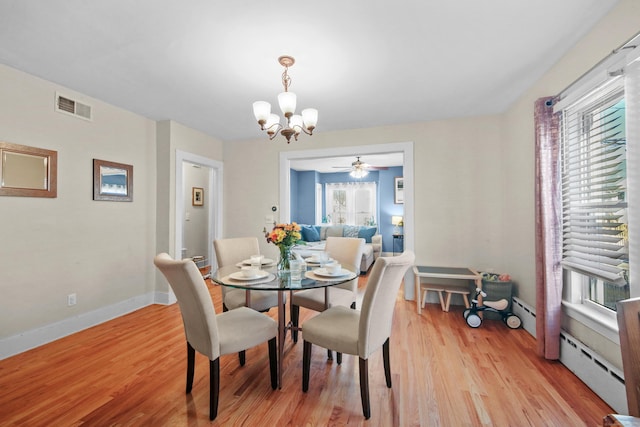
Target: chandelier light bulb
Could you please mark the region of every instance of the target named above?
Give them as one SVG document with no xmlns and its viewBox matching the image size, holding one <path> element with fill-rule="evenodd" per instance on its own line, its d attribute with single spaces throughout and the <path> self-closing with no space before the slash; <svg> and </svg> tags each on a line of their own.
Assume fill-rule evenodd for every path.
<svg viewBox="0 0 640 427">
<path fill-rule="evenodd" d="M 263 125 L 266 123 L 271 111 L 271 106 L 268 102 L 262 101 L 257 101 L 253 103 L 253 110 L 255 117 L 259 124 Z"/>
</svg>

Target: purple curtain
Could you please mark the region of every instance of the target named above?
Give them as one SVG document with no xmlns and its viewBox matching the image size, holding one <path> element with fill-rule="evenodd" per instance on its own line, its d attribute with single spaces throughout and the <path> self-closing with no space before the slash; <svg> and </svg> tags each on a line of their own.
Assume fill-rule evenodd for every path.
<svg viewBox="0 0 640 427">
<path fill-rule="evenodd" d="M 553 97 L 539 98 L 535 103 L 535 216 L 536 258 L 536 323 L 537 351 L 539 355 L 552 360 L 559 359 L 562 291 L 561 240 L 561 189 L 560 166 L 559 115 L 553 113 Z"/>
</svg>

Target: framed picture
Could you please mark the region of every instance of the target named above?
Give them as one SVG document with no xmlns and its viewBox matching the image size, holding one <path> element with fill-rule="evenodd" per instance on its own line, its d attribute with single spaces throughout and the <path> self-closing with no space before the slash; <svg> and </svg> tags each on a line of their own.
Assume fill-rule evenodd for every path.
<svg viewBox="0 0 640 427">
<path fill-rule="evenodd" d="M 404 202 L 404 194 L 403 181 L 403 177 L 395 177 L 394 182 L 394 190 L 395 204 L 403 204 Z"/>
<path fill-rule="evenodd" d="M 57 152 L 54 151 L 0 141 L 0 196 L 42 197 L 57 198 Z"/>
<path fill-rule="evenodd" d="M 203 206 L 204 202 L 204 188 L 194 187 L 192 189 L 192 205 L 195 206 Z"/>
<path fill-rule="evenodd" d="M 94 189 L 93 200 L 100 201 L 108 201 L 131 202 L 133 199 L 133 166 L 119 163 L 101 160 L 97 159 L 93 159 L 93 179 Z"/>
</svg>

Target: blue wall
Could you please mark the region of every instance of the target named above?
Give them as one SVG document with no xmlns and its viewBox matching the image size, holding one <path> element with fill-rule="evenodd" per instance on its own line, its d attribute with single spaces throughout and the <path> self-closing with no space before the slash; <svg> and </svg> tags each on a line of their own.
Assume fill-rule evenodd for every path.
<svg viewBox="0 0 640 427">
<path fill-rule="evenodd" d="M 290 171 L 291 183 L 291 220 L 301 224 L 315 224 L 315 186 L 317 182 L 321 184 L 343 182 L 377 182 L 377 189 L 378 211 L 376 216 L 378 231 L 383 237 L 383 252 L 393 252 L 393 240 L 392 236 L 394 227 L 391 223 L 391 215 L 403 215 L 403 204 L 394 204 L 394 183 L 395 177 L 403 175 L 403 167 L 391 167 L 387 170 L 371 171 L 364 179 L 357 179 L 350 176 L 348 172 L 334 173 L 318 173 L 314 171 Z M 324 184 L 323 186 L 322 209 L 323 217 L 326 213 L 325 209 Z"/>
</svg>

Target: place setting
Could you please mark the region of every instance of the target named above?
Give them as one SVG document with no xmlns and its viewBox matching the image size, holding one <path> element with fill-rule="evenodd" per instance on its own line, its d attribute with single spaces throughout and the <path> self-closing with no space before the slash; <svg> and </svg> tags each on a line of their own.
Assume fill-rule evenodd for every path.
<svg viewBox="0 0 640 427">
<path fill-rule="evenodd" d="M 328 253 L 326 252 L 320 252 L 318 253 L 310 256 L 304 259 L 304 260 L 308 265 L 315 266 L 324 266 L 322 265 L 335 261 L 331 258 L 330 258 Z"/>
<path fill-rule="evenodd" d="M 230 274 L 226 277 L 221 280 L 226 280 L 239 282 L 263 283 L 272 281 L 275 277 L 273 274 L 255 267 L 251 265 L 245 265 L 240 268 L 240 270 Z"/>
<path fill-rule="evenodd" d="M 309 271 L 305 272 L 305 277 L 311 279 L 321 281 L 330 281 L 339 279 L 341 280 L 346 278 L 350 276 L 357 277 L 354 273 L 349 270 L 342 268 L 342 264 L 335 262 L 331 262 L 322 267 Z"/>
<path fill-rule="evenodd" d="M 253 266 L 257 268 L 266 268 L 271 267 L 275 265 L 275 260 L 267 258 L 262 255 L 252 255 L 251 257 L 240 262 L 235 265 L 238 267 L 249 266 Z"/>
</svg>

